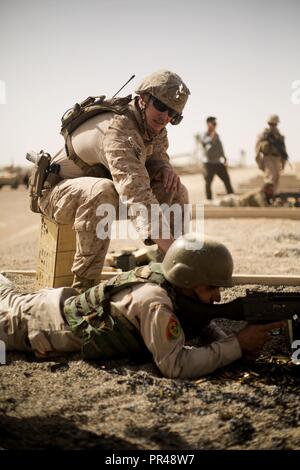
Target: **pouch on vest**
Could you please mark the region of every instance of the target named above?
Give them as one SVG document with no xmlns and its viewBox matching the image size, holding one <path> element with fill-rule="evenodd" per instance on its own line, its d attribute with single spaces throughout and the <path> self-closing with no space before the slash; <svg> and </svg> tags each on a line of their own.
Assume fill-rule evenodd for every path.
<svg viewBox="0 0 300 470">
<path fill-rule="evenodd" d="M 97 320 L 91 323 L 90 318 L 88 327 L 84 330 L 82 338 L 82 357 L 85 359 L 114 359 L 135 356 L 141 353 L 146 348 L 137 330 L 124 316 L 108 315 L 97 312 Z"/>
<path fill-rule="evenodd" d="M 116 312 L 111 313 L 110 308 L 110 302 L 104 293 L 106 282 L 90 289 L 83 294 L 69 299 L 65 302 L 64 309 L 65 317 L 73 333 L 82 339 L 82 357 L 85 359 L 113 359 L 132 356 L 140 353 L 145 350 L 145 346 L 139 332 L 130 321 Z"/>
</svg>

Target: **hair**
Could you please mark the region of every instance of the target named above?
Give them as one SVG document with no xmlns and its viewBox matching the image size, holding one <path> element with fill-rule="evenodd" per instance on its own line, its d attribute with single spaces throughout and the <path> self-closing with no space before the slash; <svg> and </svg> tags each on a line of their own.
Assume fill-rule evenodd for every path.
<svg viewBox="0 0 300 470">
<path fill-rule="evenodd" d="M 207 124 L 208 123 L 210 122 L 215 123 L 216 119 L 216 117 L 210 116 L 206 119 Z"/>
</svg>

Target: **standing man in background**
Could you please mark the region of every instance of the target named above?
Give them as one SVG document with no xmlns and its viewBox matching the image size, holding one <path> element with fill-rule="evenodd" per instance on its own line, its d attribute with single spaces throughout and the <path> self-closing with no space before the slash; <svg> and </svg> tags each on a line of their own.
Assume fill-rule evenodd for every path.
<svg viewBox="0 0 300 470">
<path fill-rule="evenodd" d="M 256 145 L 256 161 L 259 167 L 264 173 L 264 183 L 273 185 L 273 194 L 276 194 L 279 183 L 280 175 L 283 170 L 288 159 L 288 156 L 285 145 L 284 137 L 278 130 L 277 126 L 280 121 L 278 115 L 271 115 L 268 121 L 269 127 L 264 130 L 263 133 L 259 135 Z"/>
<path fill-rule="evenodd" d="M 227 168 L 227 160 L 225 156 L 222 143 L 219 136 L 216 132 L 217 121 L 215 117 L 209 116 L 206 121 L 207 123 L 207 132 L 200 138 L 204 151 L 206 160 L 204 164 L 204 174 L 206 186 L 206 198 L 210 200 L 212 199 L 211 185 L 214 177 L 216 174 L 223 182 L 228 194 L 234 194 Z"/>
</svg>

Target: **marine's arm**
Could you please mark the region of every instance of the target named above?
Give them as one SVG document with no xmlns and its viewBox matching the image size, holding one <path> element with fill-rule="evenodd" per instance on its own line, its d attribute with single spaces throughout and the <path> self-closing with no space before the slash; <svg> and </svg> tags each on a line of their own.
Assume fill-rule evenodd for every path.
<svg viewBox="0 0 300 470">
<path fill-rule="evenodd" d="M 158 288 L 152 292 L 151 299 L 148 303 L 146 313 L 140 315 L 140 331 L 147 347 L 152 354 L 156 364 L 164 376 L 175 378 L 189 378 L 198 377 L 212 372 L 216 369 L 232 362 L 241 356 L 241 349 L 237 337 L 233 335 L 223 337 L 204 347 L 189 347 L 185 345 L 185 336 L 178 319 L 173 312 L 172 305 L 170 300 L 166 293 L 164 294 L 162 289 Z"/>
<path fill-rule="evenodd" d="M 169 156 L 167 152 L 169 144 L 166 130 L 165 128 L 161 135 L 154 139 L 153 149 L 153 153 L 147 158 L 146 163 L 146 167 L 151 181 L 154 180 L 162 181 L 163 184 L 166 191 L 178 191 L 180 184 L 180 178 L 175 172 L 170 162 Z"/>
<path fill-rule="evenodd" d="M 107 131 L 103 140 L 103 147 L 105 155 L 117 192 L 130 208 L 136 212 L 132 215 L 132 219 L 135 223 L 138 230 L 143 238 L 151 238 L 151 205 L 158 206 L 158 202 L 151 189 L 149 174 L 145 166 L 146 156 L 145 146 L 139 133 L 127 117 L 123 116 L 116 116 Z M 159 233 L 161 233 L 161 227 L 167 223 L 159 208 Z M 170 246 L 165 244 L 166 240 L 162 240 L 161 242 L 159 238 L 155 240 L 164 252 Z"/>
</svg>

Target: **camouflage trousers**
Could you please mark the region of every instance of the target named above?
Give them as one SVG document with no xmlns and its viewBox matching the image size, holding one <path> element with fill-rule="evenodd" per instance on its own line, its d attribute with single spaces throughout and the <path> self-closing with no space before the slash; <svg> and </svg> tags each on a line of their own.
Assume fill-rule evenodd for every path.
<svg viewBox="0 0 300 470">
<path fill-rule="evenodd" d="M 59 353 L 81 351 L 81 340 L 73 335 L 62 314 L 62 308 L 66 299 L 78 293 L 73 288 L 43 289 L 37 292 L 28 294 L 22 294 L 15 290 L 14 286 L 11 284 L 0 284 L 0 340 L 4 342 L 7 351 L 15 350 L 24 351 L 34 351 L 37 356 L 42 357 Z"/>
<path fill-rule="evenodd" d="M 264 178 L 264 182 L 273 184 L 274 192 L 275 193 L 277 192 L 279 183 L 280 175 L 282 171 L 283 167 L 281 158 L 270 155 L 265 155 L 263 158 Z"/>
<path fill-rule="evenodd" d="M 40 201 L 40 208 L 42 213 L 59 224 L 73 224 L 73 228 L 76 233 L 76 251 L 72 268 L 72 272 L 81 278 L 89 279 L 99 281 L 105 258 L 110 242 L 109 237 L 103 239 L 97 238 L 97 227 L 100 222 L 101 225 L 101 216 L 96 215 L 97 208 L 102 204 L 110 204 L 114 206 L 117 212 L 119 203 L 119 196 L 112 181 L 108 179 L 91 177 L 80 177 L 76 178 L 63 180 L 53 188 L 46 191 Z M 181 205 L 188 203 L 188 194 L 186 189 L 182 184 L 179 191 L 175 193 L 166 193 L 160 182 L 155 181 L 151 186 L 153 192 L 160 204 L 165 203 L 169 204 L 178 203 Z"/>
</svg>

